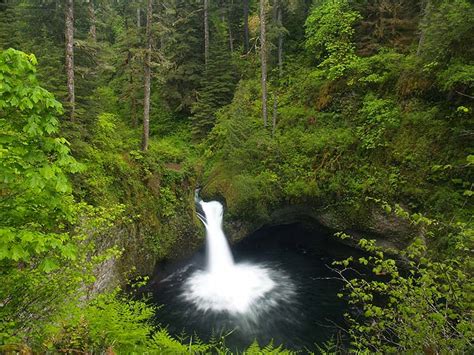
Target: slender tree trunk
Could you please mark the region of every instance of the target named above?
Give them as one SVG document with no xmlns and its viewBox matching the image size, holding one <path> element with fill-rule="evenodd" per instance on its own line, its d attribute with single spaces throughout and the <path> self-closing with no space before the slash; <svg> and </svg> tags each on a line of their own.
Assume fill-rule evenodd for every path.
<svg viewBox="0 0 474 355">
<path fill-rule="evenodd" d="M 245 53 L 249 53 L 249 26 L 248 22 L 249 10 L 249 0 L 243 0 L 243 11 L 244 31 L 244 49 Z"/>
<path fill-rule="evenodd" d="M 232 30 L 232 26 L 231 21 L 229 16 L 229 45 L 230 51 L 232 54 L 234 50 L 233 37 Z"/>
<path fill-rule="evenodd" d="M 228 9 L 227 18 L 228 22 L 229 40 L 229 48 L 231 53 L 233 53 L 234 48 L 233 43 L 232 23 L 231 19 L 232 15 L 232 11 L 231 11 L 233 7 L 233 0 L 230 2 L 230 6 Z"/>
<path fill-rule="evenodd" d="M 209 14 L 209 0 L 204 0 L 204 53 L 205 65 L 206 69 L 207 69 L 209 58 L 209 18 L 208 20 Z"/>
<path fill-rule="evenodd" d="M 142 149 L 144 151 L 148 151 L 149 137 L 150 104 L 151 86 L 151 62 L 152 40 L 151 36 L 152 16 L 152 0 L 147 0 L 146 25 L 146 39 L 147 43 L 146 50 L 144 70 L 144 105 L 143 126 Z"/>
<path fill-rule="evenodd" d="M 282 76 L 283 66 L 283 46 L 282 23 L 282 10 L 278 1 L 277 4 L 277 24 L 279 33 L 278 36 L 278 76 L 280 80 Z M 272 137 L 275 133 L 278 113 L 278 99 L 279 93 L 277 89 L 274 99 L 273 109 L 272 130 Z"/>
<path fill-rule="evenodd" d="M 283 28 L 282 17 L 282 10 L 281 6 L 278 6 L 278 10 L 277 21 L 279 29 L 278 42 L 278 70 L 279 78 L 283 77 L 282 76 L 283 70 L 283 36 L 282 32 Z"/>
<path fill-rule="evenodd" d="M 267 101 L 267 55 L 266 32 L 266 23 L 265 16 L 266 0 L 260 0 L 260 27 L 261 57 L 261 78 L 262 100 L 262 115 L 265 128 L 268 122 Z"/>
<path fill-rule="evenodd" d="M 231 26 L 230 10 L 228 6 L 222 6 L 220 10 L 221 10 L 221 20 L 224 25 L 227 21 L 228 29 L 229 48 L 231 53 L 233 52 L 233 42 Z"/>
<path fill-rule="evenodd" d="M 91 38 L 95 43 L 97 38 L 96 35 L 96 21 L 95 10 L 93 2 L 93 0 L 89 0 L 88 7 L 89 17 L 90 23 L 89 34 Z"/>
<path fill-rule="evenodd" d="M 131 107 L 131 111 L 132 127 L 137 128 L 138 124 L 137 111 L 137 101 L 133 90 L 130 91 Z M 131 73 L 129 78 L 130 86 L 132 89 L 134 84 L 133 80 L 133 76 Z"/>
<path fill-rule="evenodd" d="M 128 52 L 127 66 L 128 65 L 130 69 L 129 74 L 129 84 L 130 90 L 129 90 L 131 109 L 131 119 L 132 127 L 136 128 L 138 126 L 137 111 L 137 105 L 136 98 L 134 90 L 134 72 L 135 71 L 131 70 L 132 66 L 132 54 L 130 50 Z"/>
<path fill-rule="evenodd" d="M 136 14 L 136 22 L 137 28 L 141 29 L 141 6 L 142 0 L 136 0 L 137 5 Z"/>
<path fill-rule="evenodd" d="M 421 31 L 417 49 L 416 55 L 419 56 L 422 54 L 425 38 L 425 30 L 421 27 Z M 423 17 L 421 21 L 422 24 L 424 19 L 429 21 L 429 17 L 431 16 L 431 0 L 426 0 L 425 6 L 423 12 Z"/>
<path fill-rule="evenodd" d="M 75 99 L 74 76 L 74 4 L 73 0 L 66 0 L 65 15 L 65 31 L 66 53 L 65 61 L 66 61 L 67 86 L 68 94 L 68 104 L 70 112 L 70 118 L 72 122 L 74 120 L 75 112 Z"/>
</svg>

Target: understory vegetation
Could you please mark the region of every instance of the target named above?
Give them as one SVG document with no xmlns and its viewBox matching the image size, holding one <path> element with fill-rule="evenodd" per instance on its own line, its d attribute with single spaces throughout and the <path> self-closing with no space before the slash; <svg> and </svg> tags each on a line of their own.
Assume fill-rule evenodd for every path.
<svg viewBox="0 0 474 355">
<path fill-rule="evenodd" d="M 72 1 L 0 0 L 0 352 L 129 353 L 230 353 L 221 337 L 202 342 L 194 333 L 177 337 L 155 321 L 161 311 L 133 292 L 147 281 L 157 262 L 192 254 L 204 240 L 194 212 L 194 188 L 203 185 L 202 194 L 225 201 L 227 219 L 260 225 L 270 221 L 275 211 L 288 206 L 308 206 L 335 211 L 350 230 L 354 219 L 362 231 L 374 209 L 382 215 L 406 221 L 416 231 L 399 250 L 385 250 L 372 239 L 358 239 L 355 243 L 371 255 L 367 258 L 343 260 L 332 266 L 346 286 L 339 296 L 361 311 L 357 314 L 346 314 L 348 326 L 342 342 L 335 340 L 308 350 L 323 353 L 471 353 L 473 349 L 473 195 L 474 5 L 468 0 L 379 1 L 343 0 L 178 1 L 174 0 L 121 1 Z M 65 70 L 69 6 L 74 6 L 72 93 L 70 70 Z M 282 346 L 254 342 L 244 353 L 293 353 Z M 373 268 L 374 280 L 345 278 L 355 263 Z M 347 231 L 338 237 L 352 239 Z"/>
</svg>

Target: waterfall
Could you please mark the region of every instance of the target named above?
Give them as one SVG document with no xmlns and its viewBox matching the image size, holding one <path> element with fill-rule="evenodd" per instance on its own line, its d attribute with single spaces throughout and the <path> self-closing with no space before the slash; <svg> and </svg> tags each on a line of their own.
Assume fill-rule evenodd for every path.
<svg viewBox="0 0 474 355">
<path fill-rule="evenodd" d="M 199 189 L 195 195 L 197 215 L 206 227 L 207 263 L 205 269 L 194 272 L 184 283 L 182 296 L 184 300 L 191 303 L 200 311 L 226 312 L 232 314 L 245 315 L 255 319 L 262 312 L 275 307 L 282 302 L 286 302 L 294 296 L 294 286 L 283 273 L 270 267 L 251 263 L 235 263 L 232 254 L 222 227 L 223 213 L 223 205 L 216 201 L 204 202 L 199 197 Z"/>
<path fill-rule="evenodd" d="M 199 203 L 205 216 L 200 215 L 200 219 L 204 224 L 206 228 L 207 248 L 207 267 L 209 272 L 214 274 L 218 273 L 229 272 L 234 265 L 234 261 L 222 227 L 223 211 L 223 207 L 219 202 L 215 201 L 208 202 L 200 201 Z"/>
</svg>

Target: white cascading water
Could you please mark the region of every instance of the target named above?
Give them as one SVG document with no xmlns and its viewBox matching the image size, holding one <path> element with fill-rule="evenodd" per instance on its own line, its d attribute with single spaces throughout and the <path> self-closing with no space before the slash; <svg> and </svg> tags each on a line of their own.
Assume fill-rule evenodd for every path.
<svg viewBox="0 0 474 355">
<path fill-rule="evenodd" d="M 207 202 L 199 201 L 200 205 L 205 216 L 198 215 L 205 226 L 208 240 L 207 246 L 208 250 L 207 254 L 208 258 L 207 262 L 209 273 L 216 274 L 222 272 L 227 272 L 234 267 L 234 261 L 228 244 L 226 238 L 222 229 L 223 209 L 222 205 L 216 201 Z"/>
<path fill-rule="evenodd" d="M 241 316 L 245 314 L 255 317 L 262 312 L 278 305 L 280 301 L 286 302 L 295 295 L 293 283 L 282 273 L 265 266 L 246 263 L 234 263 L 233 257 L 222 228 L 223 206 L 217 201 L 205 202 L 197 198 L 196 203 L 201 207 L 203 215 L 198 212 L 199 217 L 206 227 L 207 251 L 207 266 L 205 270 L 198 270 L 188 278 L 184 284 L 182 297 L 188 302 L 192 303 L 198 310 L 205 311 L 224 312 Z"/>
</svg>

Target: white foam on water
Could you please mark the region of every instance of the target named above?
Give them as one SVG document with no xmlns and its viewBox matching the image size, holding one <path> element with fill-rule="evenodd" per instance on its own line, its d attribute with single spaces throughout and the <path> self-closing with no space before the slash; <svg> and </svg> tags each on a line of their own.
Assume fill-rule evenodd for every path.
<svg viewBox="0 0 474 355">
<path fill-rule="evenodd" d="M 223 208 L 219 202 L 215 201 L 206 202 L 198 201 L 205 216 L 198 215 L 206 227 L 207 249 L 207 268 L 193 273 L 184 283 L 182 296 L 184 300 L 192 304 L 200 311 L 226 312 L 235 315 L 248 315 L 254 317 L 277 306 L 283 302 L 290 302 L 295 295 L 295 289 L 289 278 L 282 272 L 267 266 L 247 263 L 234 263 L 231 251 L 222 228 Z"/>
<path fill-rule="evenodd" d="M 242 264 L 238 264 L 226 273 L 202 271 L 197 271 L 189 278 L 185 284 L 184 298 L 188 301 L 192 302 L 199 310 L 206 311 L 210 310 L 219 312 L 226 311 L 230 313 L 244 313 L 248 311 L 252 305 L 262 298 L 275 287 L 275 283 L 270 277 L 268 270 L 257 265 Z"/>
</svg>

